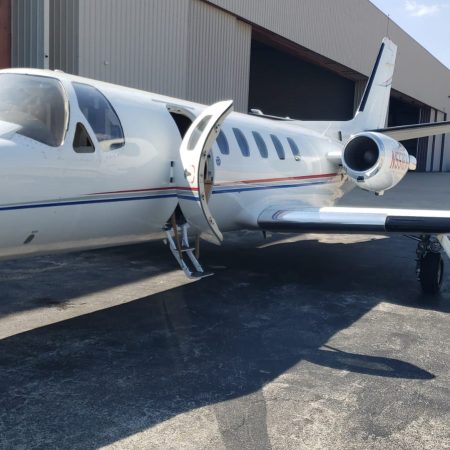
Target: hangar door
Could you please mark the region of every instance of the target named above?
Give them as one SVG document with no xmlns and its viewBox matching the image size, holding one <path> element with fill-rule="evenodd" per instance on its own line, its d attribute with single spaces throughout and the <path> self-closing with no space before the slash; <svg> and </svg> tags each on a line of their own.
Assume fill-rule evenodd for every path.
<svg viewBox="0 0 450 450">
<path fill-rule="evenodd" d="M 393 93 L 391 96 L 389 108 L 388 126 L 391 127 L 399 126 L 403 125 L 416 124 L 421 122 L 421 108 L 417 105 L 410 104 L 405 101 L 395 98 Z M 403 141 L 402 143 L 409 153 L 417 158 L 419 141 L 418 139 L 413 139 L 411 140 Z"/>
<path fill-rule="evenodd" d="M 249 108 L 260 109 L 265 114 L 281 116 L 304 120 L 347 120 L 353 117 L 353 111 L 355 84 L 351 79 L 347 79 L 332 71 L 306 60 L 300 56 L 295 54 L 295 49 L 289 48 L 283 49 L 283 45 L 275 45 L 254 32 L 252 37 L 251 56 L 249 100 Z"/>
</svg>

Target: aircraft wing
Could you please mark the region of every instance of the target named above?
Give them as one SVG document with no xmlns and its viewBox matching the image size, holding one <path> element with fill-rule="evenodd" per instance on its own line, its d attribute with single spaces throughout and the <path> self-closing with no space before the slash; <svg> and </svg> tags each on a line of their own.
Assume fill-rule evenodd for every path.
<svg viewBox="0 0 450 450">
<path fill-rule="evenodd" d="M 264 230 L 278 232 L 319 233 L 342 233 L 346 234 L 371 232 L 380 233 L 434 234 L 439 235 L 445 235 L 450 234 L 450 211 L 401 209 L 368 208 L 350 207 L 294 208 L 290 207 L 284 208 L 271 207 L 262 212 L 258 219 L 259 226 Z"/>
<path fill-rule="evenodd" d="M 384 134 L 398 141 L 404 141 L 404 140 L 420 138 L 435 135 L 450 133 L 450 121 L 443 122 L 439 122 L 422 124 L 409 125 L 386 128 L 375 130 L 370 130 L 372 131 Z"/>
</svg>

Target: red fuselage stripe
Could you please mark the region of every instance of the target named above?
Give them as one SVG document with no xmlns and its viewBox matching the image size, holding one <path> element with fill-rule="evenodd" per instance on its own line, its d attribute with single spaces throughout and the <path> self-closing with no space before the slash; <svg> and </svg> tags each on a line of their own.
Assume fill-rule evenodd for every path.
<svg viewBox="0 0 450 450">
<path fill-rule="evenodd" d="M 219 183 L 214 186 L 227 186 L 237 184 L 249 184 L 258 183 L 279 182 L 284 181 L 303 180 L 321 178 L 328 178 L 333 177 L 339 175 L 336 173 L 331 173 L 327 174 L 312 175 L 304 176 L 288 177 L 280 178 L 262 179 L 246 180 L 231 182 Z"/>
<path fill-rule="evenodd" d="M 247 180 L 228 182 L 220 183 L 214 186 L 227 186 L 243 184 L 248 184 L 265 183 L 287 181 L 297 181 L 321 178 L 329 178 L 339 175 L 336 173 L 330 173 L 324 174 L 303 176 L 289 177 L 279 178 L 261 179 Z M 88 195 L 99 195 L 116 194 L 137 193 L 157 191 L 180 191 L 178 190 L 187 191 L 198 191 L 198 188 L 180 187 L 160 187 L 156 188 L 137 189 L 94 193 Z"/>
</svg>

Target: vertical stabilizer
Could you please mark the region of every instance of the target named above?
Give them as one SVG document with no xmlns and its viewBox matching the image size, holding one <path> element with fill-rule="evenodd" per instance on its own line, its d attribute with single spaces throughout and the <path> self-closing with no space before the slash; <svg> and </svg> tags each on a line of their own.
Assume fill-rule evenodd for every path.
<svg viewBox="0 0 450 450">
<path fill-rule="evenodd" d="M 354 132 L 384 128 L 386 123 L 389 106 L 390 94 L 394 72 L 397 49 L 397 46 L 387 38 L 384 38 L 371 75 L 369 79 L 359 107 L 352 124 Z"/>
</svg>

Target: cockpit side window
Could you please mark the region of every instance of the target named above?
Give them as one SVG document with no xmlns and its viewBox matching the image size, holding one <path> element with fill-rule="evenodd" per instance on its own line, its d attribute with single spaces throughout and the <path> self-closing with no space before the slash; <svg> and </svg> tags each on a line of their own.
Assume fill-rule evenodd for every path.
<svg viewBox="0 0 450 450">
<path fill-rule="evenodd" d="M 95 153 L 95 148 L 89 135 L 86 129 L 81 123 L 77 123 L 74 139 L 73 146 L 75 153 Z"/>
<path fill-rule="evenodd" d="M 37 76 L 25 74 L 3 73 L 0 77 L 0 120 L 20 126 L 17 133 L 49 146 L 56 147 L 61 146 L 64 140 L 68 121 L 68 114 L 67 99 L 62 85 L 59 80 L 49 77 Z"/>
<path fill-rule="evenodd" d="M 119 118 L 112 106 L 105 96 L 98 90 L 92 86 L 81 83 L 73 83 L 74 88 L 80 109 L 86 118 L 95 134 L 102 150 L 114 150 L 123 147 L 125 143 L 123 131 Z"/>
</svg>

